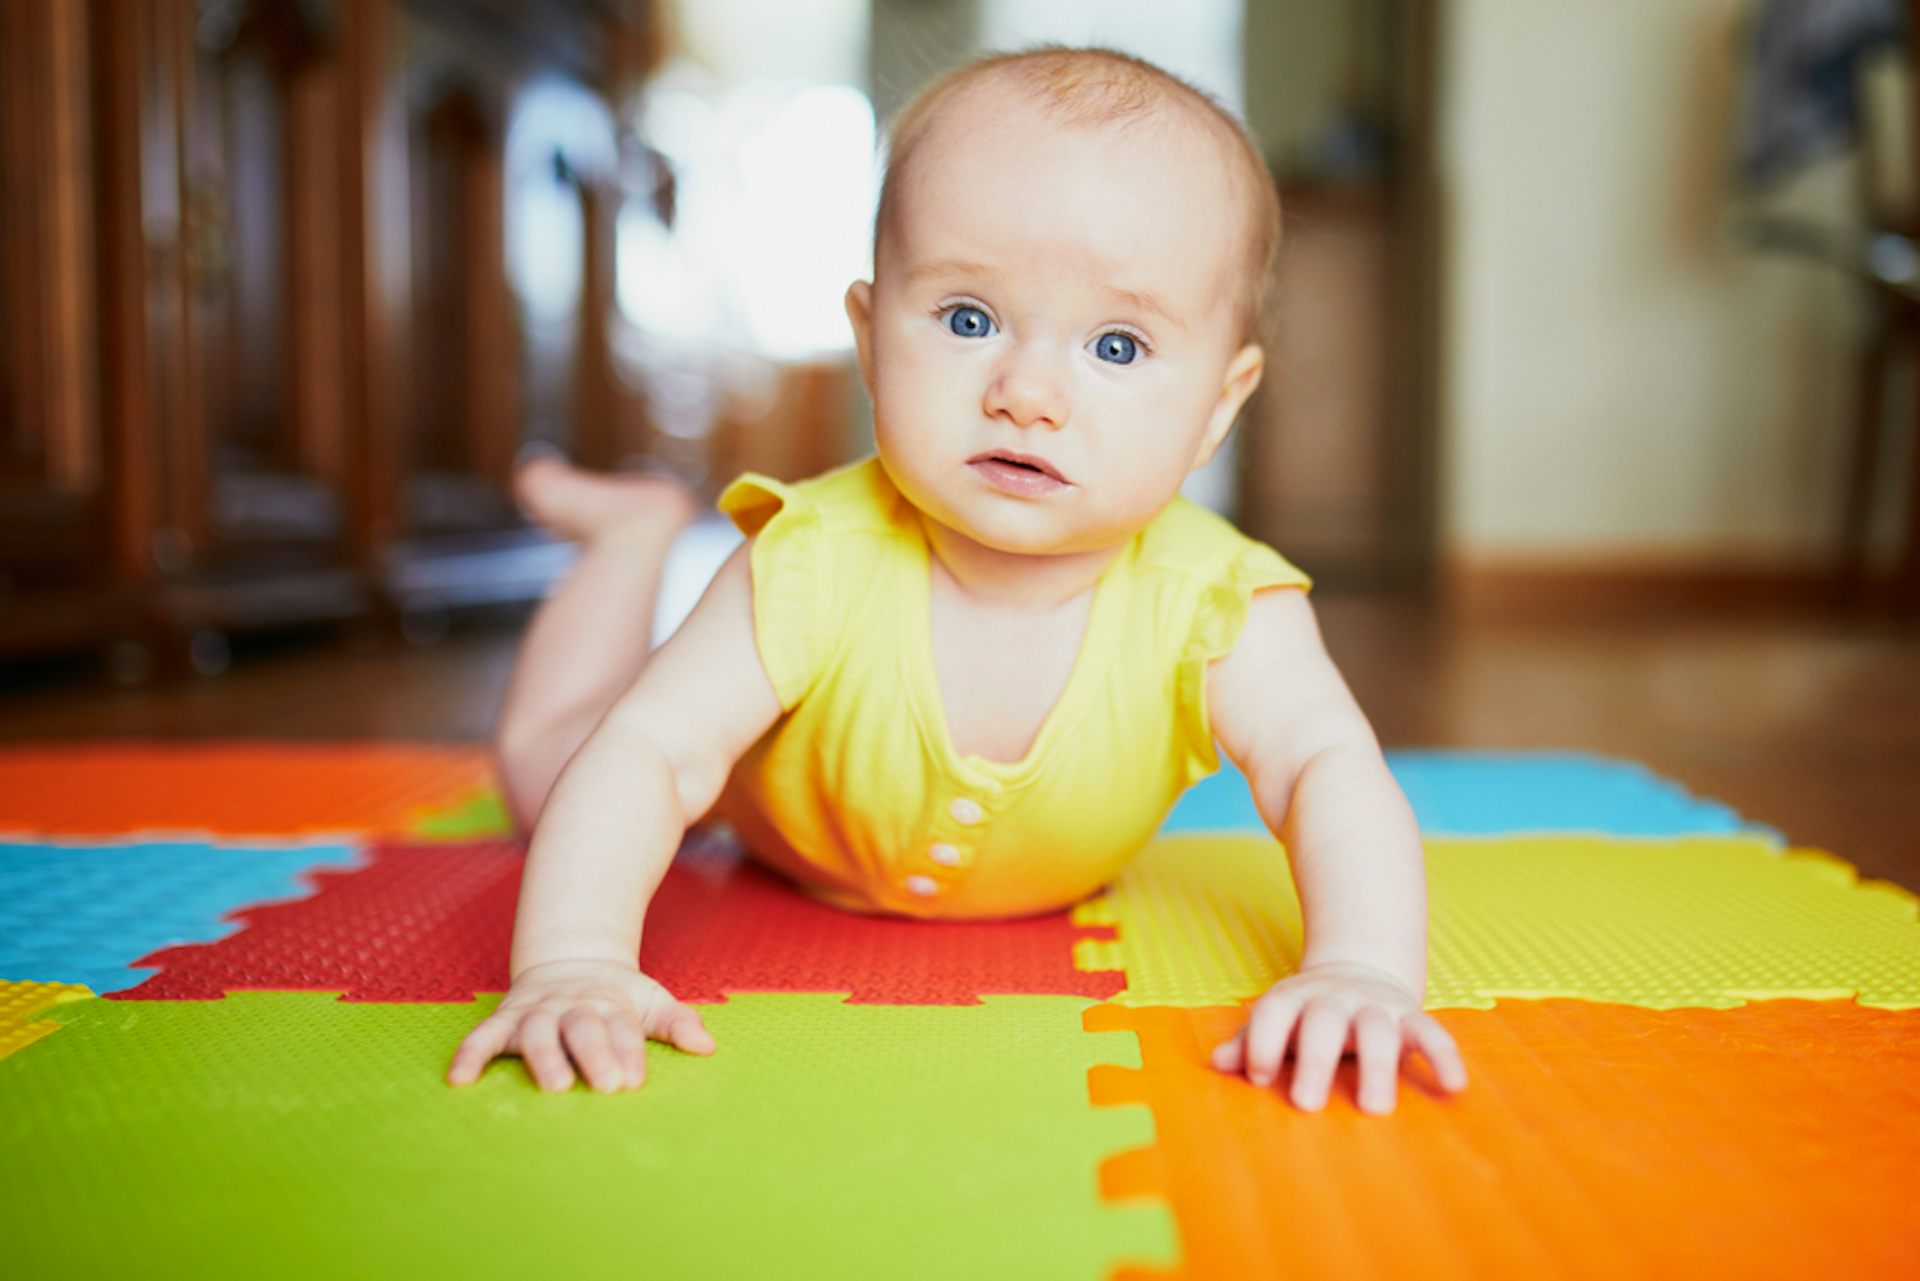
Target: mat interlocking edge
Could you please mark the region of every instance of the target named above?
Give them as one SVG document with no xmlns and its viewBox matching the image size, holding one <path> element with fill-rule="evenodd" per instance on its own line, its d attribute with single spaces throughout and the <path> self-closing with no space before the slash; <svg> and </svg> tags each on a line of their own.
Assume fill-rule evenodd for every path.
<svg viewBox="0 0 1920 1281">
<path fill-rule="evenodd" d="M 1821 851 L 1783 851 L 1758 836 L 1686 837 L 1660 841 L 1568 835 L 1426 841 L 1431 927 L 1427 1008 L 1488 1008 L 1501 998 L 1575 997 L 1661 1009 L 1686 1006 L 1733 1008 L 1758 999 L 1849 999 L 1876 1009 L 1920 1007 L 1920 897 L 1887 881 L 1860 882 L 1850 865 Z M 1282 847 L 1268 836 L 1171 836 L 1156 841 L 1100 896 L 1075 909 L 1077 922 L 1117 927 L 1116 938 L 1076 943 L 1077 962 L 1128 976 L 1116 1004 L 1184 1007 L 1227 1004 L 1256 996 L 1298 966 L 1302 948 L 1301 913 Z"/>
<path fill-rule="evenodd" d="M 36 838 L 46 835 L 125 838 L 138 833 L 209 833 L 238 837 L 349 833 L 402 834 L 425 813 L 491 786 L 491 768 L 485 747 L 385 742 L 169 741 L 116 740 L 0 746 L 0 831 Z"/>
<path fill-rule="evenodd" d="M 0 980 L 0 1060 L 58 1029 L 62 1025 L 55 1019 L 33 1017 L 62 1004 L 93 998 L 94 993 L 84 986 L 56 983 Z"/>
<path fill-rule="evenodd" d="M 1087 1074 L 1097 1066 L 1139 1067 L 1135 1037 L 1087 1034 L 1088 999 L 990 995 L 974 1006 L 853 1006 L 836 994 L 736 993 L 701 1012 L 718 1045 L 709 1058 L 653 1047 L 647 1086 L 618 1096 L 538 1093 L 517 1060 L 496 1063 L 476 1085 L 455 1090 L 441 1081 L 453 1045 L 495 1004 L 345 1004 L 318 993 L 241 993 L 220 1002 L 80 1001 L 60 1007 L 60 1033 L 0 1062 L 0 1147 L 33 1158 L 0 1163 L 0 1235 L 12 1274 L 40 1281 L 122 1274 L 146 1277 L 585 1276 L 625 1269 L 666 1277 L 1100 1278 L 1122 1264 L 1169 1267 L 1177 1256 L 1165 1202 L 1100 1197 L 1099 1158 L 1152 1139 L 1146 1107 L 1089 1107 Z M 112 1206 L 112 1213 L 78 1217 L 79 1206 Z"/>
<path fill-rule="evenodd" d="M 1394 750 L 1385 755 L 1425 834 L 1461 836 L 1555 831 L 1628 836 L 1663 836 L 1746 833 L 1783 843 L 1784 838 L 1774 829 L 1745 822 L 1728 806 L 1693 794 L 1635 762 L 1580 753 L 1533 753 Z M 1264 830 L 1244 774 L 1223 756 L 1220 770 L 1187 790 L 1164 822 L 1162 834 Z M 412 834 L 439 839 L 475 840 L 510 834 L 511 826 L 498 792 L 485 787 L 422 816 Z"/>
<path fill-rule="evenodd" d="M 1395 1113 L 1375 1118 L 1354 1107 L 1355 1064 L 1342 1063 L 1327 1110 L 1303 1115 L 1283 1099 L 1291 1069 L 1268 1091 L 1210 1069 L 1206 1054 L 1243 1021 L 1242 1008 L 1180 1009 L 1101 1005 L 1086 1014 L 1089 1029 L 1136 1032 L 1143 1069 L 1095 1068 L 1092 1089 L 1095 1103 L 1148 1102 L 1155 1116 L 1156 1146 L 1109 1160 L 1103 1182 L 1111 1196 L 1167 1196 L 1183 1236 L 1182 1278 L 1333 1277 L 1363 1281 L 1545 1277 L 1603 1281 L 1642 1277 L 1911 1279 L 1920 1260 L 1920 1216 L 1913 1213 L 1913 1171 L 1920 1166 L 1920 1013 L 1867 1010 L 1842 1001 L 1764 1000 L 1736 1010 L 1663 1010 L 1549 999 L 1441 1013 L 1472 1073 L 1466 1092 L 1444 1096 L 1425 1066 L 1404 1070 Z M 1118 1281 L 1170 1274 L 1126 1268 Z"/>
<path fill-rule="evenodd" d="M 1299 1155 L 1297 1141 L 1335 1129 L 1341 1145 L 1353 1141 L 1347 1128 L 1396 1124 L 1362 1116 L 1350 1107 L 1352 1064 L 1342 1066 L 1342 1086 L 1326 1113 L 1312 1116 L 1296 1113 L 1278 1096 L 1264 1096 L 1260 1107 L 1288 1128 L 1281 1133 L 1296 1140 L 1294 1147 L 1279 1146 L 1295 1164 L 1250 1173 L 1233 1159 L 1218 1162 L 1223 1170 L 1236 1171 L 1257 1194 L 1278 1198 L 1297 1182 L 1314 1181 L 1306 1205 L 1346 1212 L 1348 1220 L 1328 1212 L 1327 1231 L 1314 1235 L 1313 1224 L 1296 1216 L 1278 1215 L 1264 1198 L 1244 1207 L 1245 1212 L 1227 1221 L 1230 1206 L 1236 1204 L 1232 1191 L 1202 1180 L 1194 1184 L 1215 1212 L 1211 1220 L 1188 1199 L 1174 1201 L 1190 1275 L 1248 1276 L 1247 1271 L 1223 1263 L 1256 1249 L 1275 1223 L 1287 1224 L 1335 1263 L 1379 1256 L 1407 1263 L 1416 1256 L 1388 1251 L 1382 1241 L 1411 1217 L 1416 1228 L 1441 1235 L 1427 1239 L 1409 1227 L 1408 1252 L 1418 1243 L 1459 1248 L 1463 1231 L 1481 1231 L 1480 1217 L 1486 1216 L 1488 1227 L 1519 1235 L 1523 1249 L 1515 1258 L 1556 1260 L 1555 1267 L 1516 1266 L 1516 1271 L 1537 1275 L 1543 1271 L 1578 1274 L 1578 1253 L 1595 1234 L 1595 1227 L 1573 1212 L 1584 1196 L 1604 1202 L 1613 1185 L 1630 1189 L 1645 1185 L 1655 1197 L 1686 1191 L 1690 1180 L 1712 1193 L 1717 1178 L 1736 1188 L 1739 1163 L 1754 1156 L 1701 1143 L 1719 1136 L 1702 1130 L 1713 1113 L 1714 1099 L 1687 1074 L 1699 1069 L 1699 1055 L 1670 1048 L 1657 1032 L 1662 1020 L 1682 1015 L 1702 1019 L 1700 1035 L 1711 1044 L 1728 1043 L 1727 1069 L 1742 1071 L 1752 1058 L 1793 1059 L 1817 1079 L 1811 1082 L 1764 1073 L 1764 1097 L 1749 1100 L 1747 1106 L 1777 1112 L 1796 1107 L 1805 1125 L 1779 1139 L 1791 1151 L 1804 1151 L 1808 1165 L 1766 1166 L 1785 1177 L 1824 1177 L 1831 1181 L 1818 1199 L 1826 1215 L 1800 1218 L 1817 1240 L 1823 1232 L 1844 1248 L 1822 1247 L 1820 1255 L 1858 1265 L 1854 1275 L 1900 1275 L 1898 1267 L 1881 1266 L 1896 1258 L 1909 1262 L 1914 1254 L 1911 1235 L 1902 1236 L 1903 1221 L 1869 1217 L 1878 1203 L 1871 1195 L 1858 1197 L 1866 1212 L 1857 1222 L 1841 1223 L 1836 1210 L 1857 1180 L 1868 1180 L 1867 1193 L 1876 1192 L 1885 1176 L 1875 1150 L 1854 1159 L 1844 1137 L 1821 1149 L 1821 1117 L 1835 1111 L 1833 1092 L 1851 1090 L 1851 1074 L 1896 1072 L 1900 1079 L 1912 1079 L 1910 1050 L 1915 1041 L 1912 1023 L 1895 1023 L 1897 1045 L 1856 1037 L 1857 1028 L 1849 1021 L 1837 1035 L 1817 1021 L 1773 1022 L 1747 1039 L 1732 1037 L 1722 1019 L 1741 1018 L 1791 1003 L 1774 1000 L 1728 1010 L 1623 1011 L 1626 1016 L 1651 1020 L 1600 1038 L 1614 1048 L 1599 1054 L 1581 1036 L 1556 1035 L 1553 1026 L 1531 1026 L 1490 1051 L 1484 1043 L 1462 1041 L 1475 1082 L 1467 1094 L 1448 1100 L 1414 1099 L 1412 1069 L 1403 1078 L 1401 1109 L 1408 1112 L 1426 1102 L 1437 1114 L 1477 1128 L 1464 1134 L 1421 1129 L 1419 1139 L 1463 1159 L 1479 1155 L 1452 1174 L 1463 1179 L 1488 1176 L 1487 1160 L 1527 1160 L 1537 1165 L 1499 1170 L 1504 1179 L 1521 1181 L 1538 1196 L 1509 1203 L 1495 1196 L 1466 1207 L 1451 1220 L 1433 1221 L 1419 1195 L 1433 1190 L 1426 1183 L 1400 1185 L 1396 1193 L 1407 1203 L 1386 1211 L 1363 1212 L 1364 1199 L 1353 1195 L 1329 1202 L 1342 1186 L 1365 1187 L 1366 1170 L 1347 1171 L 1345 1184 L 1327 1179 L 1325 1171 L 1341 1174 L 1342 1170 Z M 1226 1082 L 1211 1073 L 1195 1080 L 1196 1052 L 1208 1036 L 1224 1037 L 1241 1014 L 1216 1002 L 1213 1009 L 1157 1010 L 1108 1006 L 1085 1012 L 1090 1024 L 1104 1017 L 1161 1016 L 1188 1020 L 1196 1030 L 1178 1058 L 1146 1052 L 1139 1072 L 1125 1075 L 1140 1087 L 1159 1086 L 1155 1111 L 1158 1136 L 1153 1146 L 1115 1158 L 1108 1166 L 1108 1191 L 1158 1196 L 1152 1185 L 1126 1181 L 1129 1170 L 1137 1176 L 1144 1163 L 1163 1162 L 1180 1144 L 1163 1112 L 1169 1099 L 1187 1098 L 1218 1121 L 1226 1133 L 1235 1133 L 1234 1111 L 1208 1111 L 1210 1090 L 1224 1083 L 1250 1090 L 1243 1081 Z M 1636 1219 L 1621 1205 L 1605 1223 L 1620 1240 L 1609 1240 L 1599 1257 L 1676 1258 L 1674 1242 L 1668 1242 L 1669 1255 L 1648 1254 L 1660 1232 L 1674 1234 L 1695 1260 L 1711 1259 L 1714 1246 L 1711 1235 L 1676 1213 Z M 1874 1123 L 1894 1136 L 1892 1148 L 1910 1169 L 1912 1136 L 1920 1131 L 1911 1100 L 1889 1096 L 1884 1089 L 1864 1088 L 1858 1092 L 1879 1107 Z M 1259 1141 L 1218 1143 L 1219 1128 L 1201 1139 L 1199 1148 L 1217 1157 L 1256 1158 L 1271 1151 L 1277 1141 L 1266 1121 L 1247 1133 Z M 1575 1003 L 1556 1001 L 1516 1001 L 1506 997 L 1492 1010 L 1449 1009 L 1440 1013 L 1458 1037 L 1474 1018 L 1498 1016 L 1520 1018 L 1533 1006 L 1543 1009 Z M 1559 1112 L 1583 1110 L 1618 1122 L 1640 1146 L 1623 1141 L 1610 1147 L 1613 1135 L 1568 1131 Z M 1502 1098 L 1499 1072 L 1516 1062 L 1530 1066 L 1543 1079 L 1521 1105 Z M 1583 1063 L 1591 1057 L 1600 1071 L 1623 1073 L 1636 1092 L 1628 1096 L 1612 1088 L 1612 1081 L 1586 1082 L 1568 1065 Z M 1435 1260 L 1430 1266 L 1408 1266 L 1374 1275 L 1456 1275 L 1449 1250 L 1427 1250 Z M 1752 1251 L 1728 1250 L 1722 1242 L 1721 1251 L 1736 1263 L 1735 1275 L 1780 1276 Z M 1884 1012 L 1860 1009 L 1850 1002 L 1829 999 L 1815 1006 L 1844 1020 L 1885 1018 Z M 436 802 L 439 806 L 476 812 L 479 793 L 470 786 L 449 791 Z M 1795 854 L 1825 863 L 1842 887 L 1871 890 L 1875 887 L 1854 887 L 1851 868 L 1825 855 Z M 1692 1145 L 1684 1155 L 1698 1159 L 1677 1161 L 1660 1146 L 1669 1133 Z M 1663 1183 L 1648 1177 L 1670 1163 L 1686 1173 L 1686 1179 Z M 66 1033 L 29 1047 L 19 1060 L 50 1052 L 65 1037 Z M 519 1085 L 521 1095 L 534 1095 L 514 1068 L 506 1077 Z M 1293 899 L 1283 863 L 1278 874 L 1289 903 Z M 1313 1275 L 1312 1266 L 1297 1259 L 1287 1269 Z M 1790 1207 L 1779 1210 L 1779 1224 L 1796 1223 Z M 1721 1229 L 1739 1224 L 1722 1205 Z M 1718 1123 L 1728 1127 L 1747 1124 L 1742 1118 L 1729 1116 Z M 1099 1081 L 1115 1074 L 1095 1071 L 1096 1095 L 1103 1093 Z M 477 1018 L 473 1005 L 462 1005 L 462 1019 Z M 1780 1136 L 1778 1127 L 1762 1126 L 1755 1133 Z M 1495 1106 L 1492 1115 L 1472 1107 L 1483 1101 Z M 1436 898 L 1436 950 L 1440 942 L 1438 913 L 1443 904 Z M 412 809 L 408 822 L 418 825 L 422 810 Z M 1151 1045 L 1147 1031 L 1135 1028 L 1144 1046 Z M 1570 1213 L 1564 1220 L 1553 1215 L 1556 1204 Z M 1779 1257 L 1796 1263 L 1799 1257 L 1788 1250 Z M 1547 1197 L 1535 1182 L 1558 1190 Z M 44 1015 L 27 1026 L 56 1021 Z M 348 1009 L 321 997 L 330 1009 Z M 1790 1194 L 1791 1184 L 1773 1190 Z M 481 822 L 495 821 L 481 812 Z M 65 1008 L 55 1013 L 65 1022 Z M 380 822 L 394 821 L 390 812 Z"/>
<path fill-rule="evenodd" d="M 274 844 L 175 839 L 114 842 L 71 838 L 39 842 L 0 842 L 0 979 L 81 984 L 101 993 L 125 988 L 145 977 L 131 967 L 142 955 L 170 945 L 213 942 L 241 926 L 232 914 L 236 908 L 303 897 L 313 891 L 312 875 L 353 864 L 359 850 L 345 843 L 289 840 Z"/>
<path fill-rule="evenodd" d="M 640 961 L 646 972 L 688 1003 L 719 1001 L 722 991 L 850 991 L 853 1003 L 968 1004 L 987 993 L 1110 996 L 1122 986 L 1120 974 L 1082 971 L 1072 961 L 1074 943 L 1088 936 L 1065 912 L 1006 922 L 930 922 L 843 913 L 805 897 L 728 846 L 696 835 L 683 845 L 648 909 Z M 320 870 L 310 874 L 311 896 L 235 912 L 244 928 L 215 941 L 161 949 L 135 963 L 159 971 L 136 986 L 107 993 L 111 998 L 205 1000 L 247 989 L 343 991 L 348 1001 L 457 1001 L 508 987 L 507 962 L 524 851 L 516 843 L 367 845 L 364 864 L 346 871 Z"/>
<path fill-rule="evenodd" d="M 1632 761 L 1573 752 L 1516 752 L 1395 749 L 1384 753 L 1389 767 L 1411 806 L 1422 832 L 1429 836 L 1477 836 L 1548 832 L 1625 836 L 1727 835 L 1744 832 L 1783 844 L 1780 832 L 1745 821 L 1726 804 L 1692 795 L 1686 788 Z M 1265 830 L 1244 775 L 1223 755 L 1221 769 L 1188 789 L 1165 822 L 1163 834 Z"/>
</svg>

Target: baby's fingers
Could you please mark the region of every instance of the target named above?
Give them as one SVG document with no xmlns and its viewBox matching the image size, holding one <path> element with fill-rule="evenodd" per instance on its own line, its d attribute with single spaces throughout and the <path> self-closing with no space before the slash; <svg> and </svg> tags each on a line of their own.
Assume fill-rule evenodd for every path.
<svg viewBox="0 0 1920 1281">
<path fill-rule="evenodd" d="M 606 1021 L 600 1011 L 588 1006 L 575 1006 L 560 1017 L 559 1026 L 569 1054 L 593 1089 L 605 1094 L 623 1089 L 627 1073 L 611 1045 Z"/>
<path fill-rule="evenodd" d="M 1245 1052 L 1247 1031 L 1244 1027 L 1227 1041 L 1215 1047 L 1210 1060 L 1215 1068 L 1225 1073 L 1237 1073 L 1243 1070 L 1245 1062 Z"/>
<path fill-rule="evenodd" d="M 1400 1030 L 1392 1015 L 1379 1006 L 1370 1005 L 1362 1008 L 1354 1017 L 1353 1034 L 1358 1062 L 1358 1084 L 1357 1101 L 1363 1111 L 1376 1115 L 1383 1115 L 1393 1112 L 1396 1097 L 1402 1044 Z"/>
<path fill-rule="evenodd" d="M 649 1009 L 643 1028 L 647 1037 L 669 1043 L 685 1051 L 702 1055 L 712 1053 L 715 1047 L 714 1041 L 697 1012 L 693 1008 L 675 1000 L 666 1000 Z"/>
<path fill-rule="evenodd" d="M 609 1038 L 614 1052 L 622 1067 L 627 1088 L 636 1088 L 644 1084 L 646 1075 L 645 1038 L 639 1019 L 626 1009 L 607 1016 Z"/>
<path fill-rule="evenodd" d="M 451 1062 L 447 1076 L 448 1083 L 456 1086 L 472 1084 L 491 1060 L 502 1053 L 512 1038 L 515 1022 L 513 1018 L 496 1015 L 487 1018 L 470 1031 L 457 1049 Z"/>
<path fill-rule="evenodd" d="M 562 1093 L 571 1088 L 575 1080 L 575 1074 L 561 1046 L 556 1015 L 544 1009 L 535 1009 L 522 1017 L 516 1038 L 519 1053 L 541 1089 Z"/>
<path fill-rule="evenodd" d="M 1301 1014 L 1303 1002 L 1293 995 L 1263 997 L 1253 1006 L 1245 1032 L 1244 1066 L 1250 1081 L 1257 1085 L 1268 1086 L 1277 1077 L 1296 1023 Z"/>
<path fill-rule="evenodd" d="M 1405 1025 L 1408 1036 L 1428 1061 L 1446 1090 L 1456 1093 L 1466 1088 L 1468 1081 L 1467 1072 L 1461 1055 L 1453 1038 L 1439 1022 L 1426 1013 L 1422 1012 L 1408 1017 Z"/>
<path fill-rule="evenodd" d="M 1330 1093 L 1332 1082 L 1348 1038 L 1349 1019 L 1344 1003 L 1334 998 L 1318 997 L 1308 1003 L 1301 1015 L 1295 1054 L 1296 1059 L 1291 1096 L 1295 1105 L 1306 1111 L 1317 1111 L 1324 1106 Z"/>
</svg>

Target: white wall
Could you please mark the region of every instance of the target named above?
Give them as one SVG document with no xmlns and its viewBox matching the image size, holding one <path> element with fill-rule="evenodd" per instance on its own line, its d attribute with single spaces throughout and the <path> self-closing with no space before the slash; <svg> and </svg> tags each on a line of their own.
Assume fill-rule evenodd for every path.
<svg viewBox="0 0 1920 1281">
<path fill-rule="evenodd" d="M 1851 409 L 1852 353 L 1865 315 L 1858 292 L 1830 269 L 1742 250 L 1723 225 L 1736 206 L 1728 174 L 1736 99 L 1735 0 L 1450 0 L 1444 48 L 1441 158 L 1446 207 L 1442 520 L 1449 550 L 1467 563 L 1551 560 L 1815 563 L 1830 553 L 1838 516 Z M 1836 161 L 1798 180 L 1774 205 L 1844 221 L 1852 212 L 1850 164 Z"/>
</svg>

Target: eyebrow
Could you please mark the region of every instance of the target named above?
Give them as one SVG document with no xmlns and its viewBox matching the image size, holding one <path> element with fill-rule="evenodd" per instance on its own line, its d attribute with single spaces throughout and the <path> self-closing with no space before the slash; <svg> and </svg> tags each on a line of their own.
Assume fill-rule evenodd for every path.
<svg viewBox="0 0 1920 1281">
<path fill-rule="evenodd" d="M 940 275 L 990 275 L 992 270 L 983 264 L 969 260 L 947 259 L 922 264 L 909 271 L 906 278 L 908 284 L 915 283 L 923 278 Z"/>
<path fill-rule="evenodd" d="M 1156 315 L 1183 332 L 1186 328 L 1183 322 L 1157 300 L 1152 294 L 1110 287 L 1110 292 L 1128 304 L 1142 311 Z"/>
<path fill-rule="evenodd" d="M 907 273 L 906 282 L 909 286 L 929 277 L 952 275 L 991 276 L 994 270 L 983 263 L 960 259 L 945 259 L 919 265 Z M 1152 294 L 1109 286 L 1108 292 L 1126 304 L 1141 311 L 1155 315 L 1184 332 L 1187 326 Z"/>
</svg>

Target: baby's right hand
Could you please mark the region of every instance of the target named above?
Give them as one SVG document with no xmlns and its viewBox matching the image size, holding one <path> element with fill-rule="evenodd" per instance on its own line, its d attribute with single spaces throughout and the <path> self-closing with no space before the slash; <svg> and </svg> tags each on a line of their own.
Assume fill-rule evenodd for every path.
<svg viewBox="0 0 1920 1281">
<path fill-rule="evenodd" d="M 639 1087 L 645 1080 L 645 1044 L 648 1039 L 662 1040 L 694 1054 L 712 1054 L 715 1044 L 696 1011 L 675 998 L 635 966 L 603 961 L 584 960 L 547 962 L 524 970 L 492 1014 L 475 1027 L 458 1047 L 447 1074 L 449 1085 L 471 1084 L 494 1057 L 510 1053 L 521 1056 L 541 1089 L 558 1092 L 570 1089 L 575 1081 L 574 1062 L 593 1088 L 604 1093 Z"/>
</svg>

